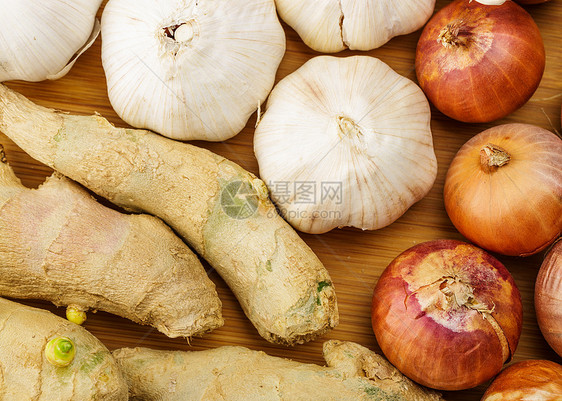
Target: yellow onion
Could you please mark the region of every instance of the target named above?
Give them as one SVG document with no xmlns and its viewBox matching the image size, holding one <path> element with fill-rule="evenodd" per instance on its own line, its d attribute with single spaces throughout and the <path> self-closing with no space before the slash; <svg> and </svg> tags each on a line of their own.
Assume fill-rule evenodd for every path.
<svg viewBox="0 0 562 401">
<path fill-rule="evenodd" d="M 562 398 L 562 366 L 556 363 L 545 360 L 530 360 L 517 363 L 505 369 L 492 383 L 485 393 L 481 401 L 507 401 L 511 400 L 548 401 L 560 401 Z"/>
<path fill-rule="evenodd" d="M 562 228 L 562 140 L 547 130 L 527 124 L 506 124 L 489 129 L 475 136 L 463 145 L 454 158 L 447 173 L 444 190 L 444 199 L 447 212 L 454 225 L 466 238 L 485 249 L 507 255 L 527 256 L 543 250 L 559 236 Z"/>
</svg>

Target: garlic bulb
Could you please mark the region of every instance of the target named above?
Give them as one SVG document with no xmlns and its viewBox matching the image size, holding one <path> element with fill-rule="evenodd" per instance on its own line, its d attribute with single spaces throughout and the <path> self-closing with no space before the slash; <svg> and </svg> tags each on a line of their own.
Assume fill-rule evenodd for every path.
<svg viewBox="0 0 562 401">
<path fill-rule="evenodd" d="M 270 95 L 265 112 L 255 132 L 254 150 L 258 161 L 261 178 L 265 181 L 280 212 L 296 229 L 309 233 L 324 233 L 336 227 L 351 226 L 363 229 L 378 229 L 390 224 L 402 215 L 411 205 L 425 196 L 432 186 L 436 177 L 437 167 L 430 128 L 430 107 L 421 89 L 410 80 L 398 74 L 380 60 L 366 56 L 342 58 L 321 56 L 312 59 L 295 72 L 279 82 Z"/>
<path fill-rule="evenodd" d="M 265 99 L 273 86 L 276 72 L 285 51 L 285 35 L 277 16 L 273 0 L 110 0 L 104 11 L 102 19 L 102 58 L 107 80 L 109 98 L 118 115 L 126 122 L 136 127 L 150 129 L 173 139 L 221 141 L 236 135 L 245 125 L 251 115 Z"/>
<path fill-rule="evenodd" d="M 95 17 L 102 0 L 0 0 L 0 82 L 11 80 L 40 81 L 47 79 L 58 79 L 66 74 L 80 55 L 92 45 L 100 31 L 100 26 Z"/>
<path fill-rule="evenodd" d="M 307 45 L 315 50 L 327 53 L 338 52 L 348 48 L 352 50 L 369 50 L 380 47 L 395 36 L 411 33 L 422 27 L 433 13 L 436 0 L 275 0 L 280 17 L 296 31 Z"/>
</svg>

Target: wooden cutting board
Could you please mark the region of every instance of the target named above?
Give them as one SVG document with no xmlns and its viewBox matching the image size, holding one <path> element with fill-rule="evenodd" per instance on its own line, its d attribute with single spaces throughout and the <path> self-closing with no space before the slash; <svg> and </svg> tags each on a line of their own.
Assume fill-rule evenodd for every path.
<svg viewBox="0 0 562 401">
<path fill-rule="evenodd" d="M 559 130 L 562 93 L 562 1 L 554 0 L 545 4 L 527 7 L 541 29 L 546 49 L 546 70 L 540 86 L 531 100 L 521 109 L 504 119 L 490 124 L 465 124 L 451 120 L 432 108 L 432 128 L 439 167 L 437 179 L 431 192 L 388 228 L 369 232 L 352 229 L 335 230 L 323 235 L 302 235 L 329 270 L 337 291 L 341 323 L 322 339 L 292 348 L 273 345 L 262 339 L 244 315 L 231 292 L 212 269 L 209 275 L 216 284 L 224 307 L 225 325 L 207 336 L 190 340 L 170 339 L 154 330 L 102 312 L 90 313 L 85 326 L 111 349 L 127 346 L 144 346 L 163 349 L 199 350 L 226 345 L 239 345 L 304 362 L 324 364 L 321 354 L 322 341 L 328 339 L 352 340 L 380 352 L 371 328 L 370 311 L 372 292 L 379 276 L 392 259 L 407 248 L 424 241 L 443 238 L 464 240 L 448 219 L 444 208 L 442 193 L 445 176 L 449 163 L 461 145 L 474 135 L 496 124 L 516 122 L 534 124 L 552 131 Z M 97 38 L 95 45 L 85 53 L 66 77 L 54 82 L 30 83 L 12 82 L 7 85 L 42 105 L 81 114 L 100 113 L 118 126 L 126 126 L 113 111 L 107 97 L 105 80 L 100 58 L 101 38 Z M 523 332 L 513 362 L 529 359 L 549 359 L 562 364 L 562 360 L 546 344 L 537 325 L 533 303 L 534 282 L 544 253 L 526 258 L 497 256 L 512 273 L 522 294 L 524 310 Z M 345 51 L 336 56 L 367 54 L 381 59 L 399 73 L 415 81 L 414 61 L 416 45 L 420 31 L 392 40 L 381 48 L 366 53 Z M 225 143 L 196 143 L 236 162 L 251 172 L 258 174 L 258 166 L 253 153 L 253 139 L 254 116 L 240 134 Z M 37 187 L 49 173 L 50 169 L 31 159 L 1 133 L 0 143 L 4 144 L 9 161 L 26 186 Z M 293 30 L 284 24 L 287 35 L 287 51 L 277 75 L 278 81 L 318 54 L 305 46 Z M 479 400 L 486 388 L 486 384 L 470 390 L 444 393 L 446 400 Z M 46 308 L 64 317 L 64 309 L 39 301 L 26 301 L 25 303 Z M 448 1 L 438 0 L 436 10 L 441 9 Z"/>
</svg>

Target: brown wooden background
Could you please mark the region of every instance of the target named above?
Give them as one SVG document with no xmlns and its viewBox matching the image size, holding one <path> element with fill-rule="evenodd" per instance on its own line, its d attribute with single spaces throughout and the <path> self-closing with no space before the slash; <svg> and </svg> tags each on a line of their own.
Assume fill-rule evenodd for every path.
<svg viewBox="0 0 562 401">
<path fill-rule="evenodd" d="M 322 339 L 292 348 L 272 345 L 261 338 L 244 315 L 232 294 L 215 272 L 209 274 L 216 284 L 224 306 L 225 326 L 202 338 L 193 338 L 190 346 L 185 340 L 168 338 L 153 329 L 101 312 L 89 314 L 85 327 L 112 349 L 125 346 L 143 346 L 165 349 L 199 350 L 225 345 L 239 345 L 304 362 L 323 364 L 321 353 L 322 341 L 330 338 L 354 341 L 380 352 L 371 328 L 370 311 L 372 291 L 381 273 L 391 260 L 404 250 L 420 242 L 442 238 L 463 239 L 450 222 L 444 209 L 442 194 L 444 179 L 448 165 L 459 147 L 473 135 L 496 124 L 512 122 L 531 123 L 553 131 L 559 131 L 562 95 L 562 1 L 553 0 L 545 4 L 525 7 L 535 19 L 543 35 L 547 57 L 545 74 L 539 88 L 531 100 L 521 109 L 504 119 L 490 124 L 463 124 L 445 117 L 433 107 L 432 129 L 439 168 L 437 180 L 431 192 L 391 226 L 377 231 L 368 232 L 352 229 L 335 230 L 324 235 L 301 235 L 324 263 L 331 275 L 337 291 L 340 314 L 340 325 Z M 82 114 L 100 113 L 118 126 L 125 126 L 109 105 L 100 57 L 100 37 L 93 47 L 85 53 L 66 77 L 54 82 L 30 83 L 11 82 L 7 84 L 40 104 Z M 533 304 L 533 292 L 536 275 L 545 253 L 526 258 L 497 256 L 512 273 L 523 296 L 524 318 L 522 337 L 513 362 L 529 359 L 548 359 L 561 363 L 561 359 L 548 347 L 537 326 Z M 366 54 L 380 58 L 399 73 L 415 81 L 414 61 L 418 32 L 395 38 L 381 48 L 367 53 L 344 51 L 337 55 Z M 195 143 L 229 158 L 257 175 L 258 167 L 253 154 L 252 138 L 255 115 L 241 134 L 224 143 Z M 25 185 L 37 187 L 51 171 L 27 156 L 1 133 L 0 142 L 5 145 L 8 159 Z M 293 30 L 284 24 L 287 35 L 287 51 L 276 77 L 281 79 L 318 54 L 305 46 Z M 487 385 L 483 385 L 471 390 L 443 393 L 447 400 L 479 400 Z M 24 303 L 49 309 L 64 317 L 64 310 L 43 302 L 28 301 Z M 440 9 L 450 1 L 438 0 L 436 9 Z"/>
</svg>

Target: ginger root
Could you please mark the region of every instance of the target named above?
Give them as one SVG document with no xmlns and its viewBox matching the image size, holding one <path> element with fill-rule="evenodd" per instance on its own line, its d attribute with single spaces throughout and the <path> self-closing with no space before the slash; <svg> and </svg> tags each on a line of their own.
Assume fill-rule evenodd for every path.
<svg viewBox="0 0 562 401">
<path fill-rule="evenodd" d="M 324 344 L 324 355 L 328 368 L 270 356 L 262 352 L 254 351 L 241 347 L 221 347 L 213 350 L 186 352 L 178 351 L 158 351 L 145 348 L 125 348 L 114 351 L 114 356 L 122 370 L 128 383 L 131 400 L 153 401 L 198 401 L 202 400 L 241 401 L 410 401 L 437 401 L 442 399 L 438 394 L 414 384 L 383 358 L 366 348 L 354 343 L 331 340 Z"/>
<path fill-rule="evenodd" d="M 83 328 L 47 311 L 22 305 L 0 298 L 0 400 L 48 400 L 69 401 L 74 400 L 89 401 L 124 401 L 128 399 L 127 385 L 111 354 L 103 344 Z M 68 366 L 63 367 L 55 365 L 48 357 L 49 351 L 44 350 L 50 342 L 59 338 L 63 338 L 71 341 L 74 347 L 72 359 Z"/>
<path fill-rule="evenodd" d="M 202 334 L 222 325 L 221 303 L 213 285 L 196 255 L 160 220 L 150 215 L 126 215 L 101 205 L 80 186 L 57 173 L 50 177 L 37 190 L 24 187 L 8 165 L 0 145 L 0 295 L 16 298 L 28 298 L 48 300 L 58 306 L 65 305 L 85 311 L 89 309 L 106 311 L 129 319 L 140 324 L 151 325 L 170 337 L 189 337 Z"/>
<path fill-rule="evenodd" d="M 328 273 L 318 258 L 299 236 L 278 214 L 269 199 L 267 188 L 263 182 L 236 164 L 204 149 L 171 140 L 147 131 L 117 128 L 100 116 L 75 116 L 38 106 L 21 95 L 0 84 L 0 129 L 30 155 L 116 204 L 129 210 L 147 212 L 163 219 L 217 270 L 238 299 L 244 311 L 263 337 L 270 341 L 285 344 L 303 343 L 322 334 L 337 324 L 338 316 L 335 292 Z"/>
</svg>

